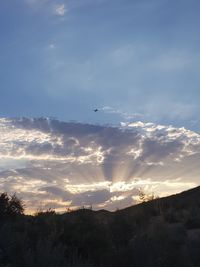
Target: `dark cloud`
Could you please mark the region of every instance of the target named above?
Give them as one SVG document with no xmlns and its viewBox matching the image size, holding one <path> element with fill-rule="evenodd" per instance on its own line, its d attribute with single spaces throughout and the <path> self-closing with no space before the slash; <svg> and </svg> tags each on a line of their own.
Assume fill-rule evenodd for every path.
<svg viewBox="0 0 200 267">
<path fill-rule="evenodd" d="M 109 200 L 112 195 L 108 190 L 107 190 L 87 191 L 82 193 L 75 193 L 73 194 L 66 190 L 64 190 L 55 186 L 51 186 L 47 187 L 43 187 L 39 189 L 39 191 L 46 192 L 58 197 L 64 201 L 71 201 L 73 206 L 90 205 L 94 205 L 98 204 L 103 203 L 108 200 Z"/>
<path fill-rule="evenodd" d="M 168 140 L 163 142 L 164 141 L 148 139 L 146 141 L 145 139 L 142 145 L 142 155 L 140 159 L 143 160 L 149 160 L 152 162 L 159 162 L 157 161 L 162 160 L 171 155 L 173 156 L 174 155 L 178 154 L 182 149 L 184 145 L 184 143 L 178 140 L 174 140 L 172 141 Z"/>
<path fill-rule="evenodd" d="M 107 190 L 100 190 L 96 191 L 87 191 L 83 193 L 75 195 L 73 199 L 72 204 L 76 206 L 87 205 L 95 205 L 103 203 L 110 199 L 111 195 L 111 193 Z"/>
<path fill-rule="evenodd" d="M 46 192 L 56 196 L 60 198 L 64 201 L 70 201 L 72 199 L 73 195 L 69 192 L 60 188 L 59 188 L 55 186 L 49 186 L 47 187 L 43 187 L 39 189 L 39 191 Z"/>
</svg>

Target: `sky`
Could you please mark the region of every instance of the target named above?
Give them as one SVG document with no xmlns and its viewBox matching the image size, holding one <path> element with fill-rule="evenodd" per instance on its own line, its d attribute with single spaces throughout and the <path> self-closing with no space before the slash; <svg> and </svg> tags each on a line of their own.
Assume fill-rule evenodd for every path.
<svg viewBox="0 0 200 267">
<path fill-rule="evenodd" d="M 25 116 L 32 117 L 51 116 L 65 121 L 74 120 L 81 122 L 100 123 L 111 123 L 116 124 L 124 120 L 137 120 L 140 114 L 140 120 L 168 124 L 179 127 L 183 126 L 196 131 L 200 131 L 199 113 L 200 109 L 199 103 L 200 93 L 199 87 L 200 81 L 199 71 L 200 65 L 200 40 L 199 29 L 200 21 L 199 12 L 200 4 L 198 0 L 138 0 L 33 0 L 2 0 L 0 4 L 0 30 L 1 34 L 0 53 L 0 76 L 1 84 L 0 113 L 2 117 Z M 90 111 L 96 107 L 104 111 L 95 115 Z M 105 107 L 110 108 L 113 112 L 105 112 Z"/>
<path fill-rule="evenodd" d="M 63 207 L 63 200 L 73 206 L 81 205 L 90 194 L 97 208 L 104 205 L 110 209 L 117 205 L 121 207 L 132 204 L 141 182 L 149 190 L 157 189 L 159 195 L 165 195 L 198 185 L 199 162 L 200 107 L 199 103 L 200 97 L 200 37 L 199 32 L 200 18 L 199 14 L 200 2 L 195 0 L 23 0 L 1 0 L 0 5 L 0 116 L 1 120 L 0 127 L 0 176 L 2 181 L 0 190 L 17 191 L 26 199 L 27 203 L 40 196 L 40 204 L 54 197 L 59 210 Z M 123 157 L 128 173 L 133 168 L 139 171 L 128 177 L 124 174 L 117 180 L 130 189 L 126 196 L 112 193 L 114 181 L 113 153 L 119 153 L 114 159 L 116 167 Z M 62 179 L 66 179 L 68 185 L 86 186 L 82 192 L 63 189 Z M 87 180 L 100 184 L 89 189 Z M 166 184 L 171 178 L 177 186 L 172 188 Z M 53 179 L 48 172 L 48 168 L 54 169 Z M 157 157 L 157 152 L 162 150 L 161 161 Z M 136 183 L 136 178 L 141 180 L 135 188 L 131 183 Z M 169 131 L 179 132 L 173 138 Z M 99 140 L 102 132 L 106 132 L 103 140 Z M 178 168 L 183 168 L 185 173 L 180 175 Z M 36 200 L 30 206 L 40 206 Z M 73 147 L 72 151 L 67 151 L 68 145 Z M 75 154 L 73 146 L 80 148 Z M 67 166 L 61 175 L 64 162 Z M 143 175 L 144 166 L 149 169 Z M 167 167 L 171 169 L 171 177 L 167 171 Z M 18 185 L 24 185 L 23 193 Z M 164 184 L 154 186 L 156 181 Z M 126 136 L 131 135 L 126 144 Z M 104 195 L 104 200 L 96 201 Z M 30 168 L 34 168 L 34 178 L 32 172 Z M 115 140 L 110 140 L 112 133 Z M 81 139 L 88 139 L 82 144 Z M 29 182 L 34 188 L 29 189 Z M 134 139 L 140 132 L 141 136 Z M 73 180 L 70 173 L 74 173 Z M 116 204 L 114 200 L 122 202 Z M 94 113 L 96 107 L 99 111 Z M 60 132 L 60 127 L 65 129 Z M 160 175 L 160 179 L 154 178 Z"/>
</svg>

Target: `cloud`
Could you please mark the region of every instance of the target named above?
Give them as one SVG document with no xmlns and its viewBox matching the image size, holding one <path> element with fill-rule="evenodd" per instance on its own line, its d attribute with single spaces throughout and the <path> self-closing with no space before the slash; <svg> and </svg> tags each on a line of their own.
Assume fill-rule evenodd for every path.
<svg viewBox="0 0 200 267">
<path fill-rule="evenodd" d="M 66 5 L 64 3 L 58 4 L 57 5 L 56 1 L 44 0 L 24 0 L 27 5 L 31 8 L 37 11 L 40 10 L 47 12 L 46 11 L 50 14 L 52 14 L 63 17 L 66 14 L 67 10 Z"/>
<path fill-rule="evenodd" d="M 115 127 L 85 124 L 70 122 L 62 122 L 55 119 L 43 118 L 31 118 L 7 119 L 1 118 L 0 123 L 0 191 L 6 191 L 10 193 L 17 192 L 25 201 L 29 212 L 52 205 L 59 211 L 64 211 L 66 207 L 75 207 L 83 205 L 93 205 L 94 209 L 104 208 L 113 209 L 133 204 L 138 193 L 138 189 L 142 187 L 148 191 L 152 191 L 161 196 L 187 189 L 199 184 L 200 169 L 199 165 L 200 157 L 200 135 L 184 128 L 175 128 L 171 126 L 160 125 L 138 121 L 133 123 L 125 122 L 119 127 Z"/>
<path fill-rule="evenodd" d="M 64 16 L 67 11 L 66 6 L 65 8 L 65 4 L 59 4 L 61 5 L 56 5 L 54 9 L 54 13 L 59 16 Z"/>
<path fill-rule="evenodd" d="M 122 119 L 130 121 L 128 120 L 131 120 L 141 118 L 144 116 L 143 114 L 139 113 L 129 113 L 122 111 L 119 109 L 114 108 L 109 106 L 106 106 L 101 108 L 98 110 L 105 112 L 103 113 L 111 114 L 115 114 L 119 115 Z"/>
<path fill-rule="evenodd" d="M 57 47 L 56 46 L 54 43 L 50 43 L 48 46 L 49 49 L 53 49 Z"/>
</svg>

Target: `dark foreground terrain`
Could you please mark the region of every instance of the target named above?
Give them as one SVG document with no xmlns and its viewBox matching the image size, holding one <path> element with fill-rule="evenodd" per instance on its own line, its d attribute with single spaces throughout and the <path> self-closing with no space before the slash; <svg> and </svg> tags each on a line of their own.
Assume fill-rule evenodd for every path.
<svg viewBox="0 0 200 267">
<path fill-rule="evenodd" d="M 172 196 L 147 202 L 142 204 L 111 213 L 107 211 L 95 211 L 84 209 L 66 213 L 62 215 L 58 215 L 51 211 L 39 213 L 35 216 L 29 216 L 23 215 L 23 208 L 17 198 L 13 197 L 9 197 L 5 194 L 0 194 L 0 267 L 122 267 L 157 267 L 161 266 L 166 267 L 200 267 L 200 187 Z"/>
</svg>

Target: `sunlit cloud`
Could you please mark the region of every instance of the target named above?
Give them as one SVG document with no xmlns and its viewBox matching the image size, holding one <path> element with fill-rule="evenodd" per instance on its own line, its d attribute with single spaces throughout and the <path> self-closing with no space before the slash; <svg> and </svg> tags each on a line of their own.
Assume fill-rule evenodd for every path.
<svg viewBox="0 0 200 267">
<path fill-rule="evenodd" d="M 134 204 L 140 188 L 144 188 L 148 192 L 154 192 L 158 195 L 162 196 L 182 191 L 195 186 L 199 184 L 200 169 L 199 165 L 200 155 L 200 135 L 184 128 L 178 128 L 139 121 L 131 123 L 125 122 L 118 127 L 83 124 L 72 122 L 65 123 L 54 119 L 43 118 L 33 119 L 24 118 L 16 119 L 2 119 L 0 121 L 0 190 L 12 193 L 16 192 L 26 203 L 28 212 L 33 212 L 39 208 L 44 209 L 52 205 L 59 211 L 64 211 L 66 207 L 76 208 L 83 205 L 92 205 L 95 209 L 104 208 L 112 210 L 118 207 L 123 207 Z"/>
</svg>

